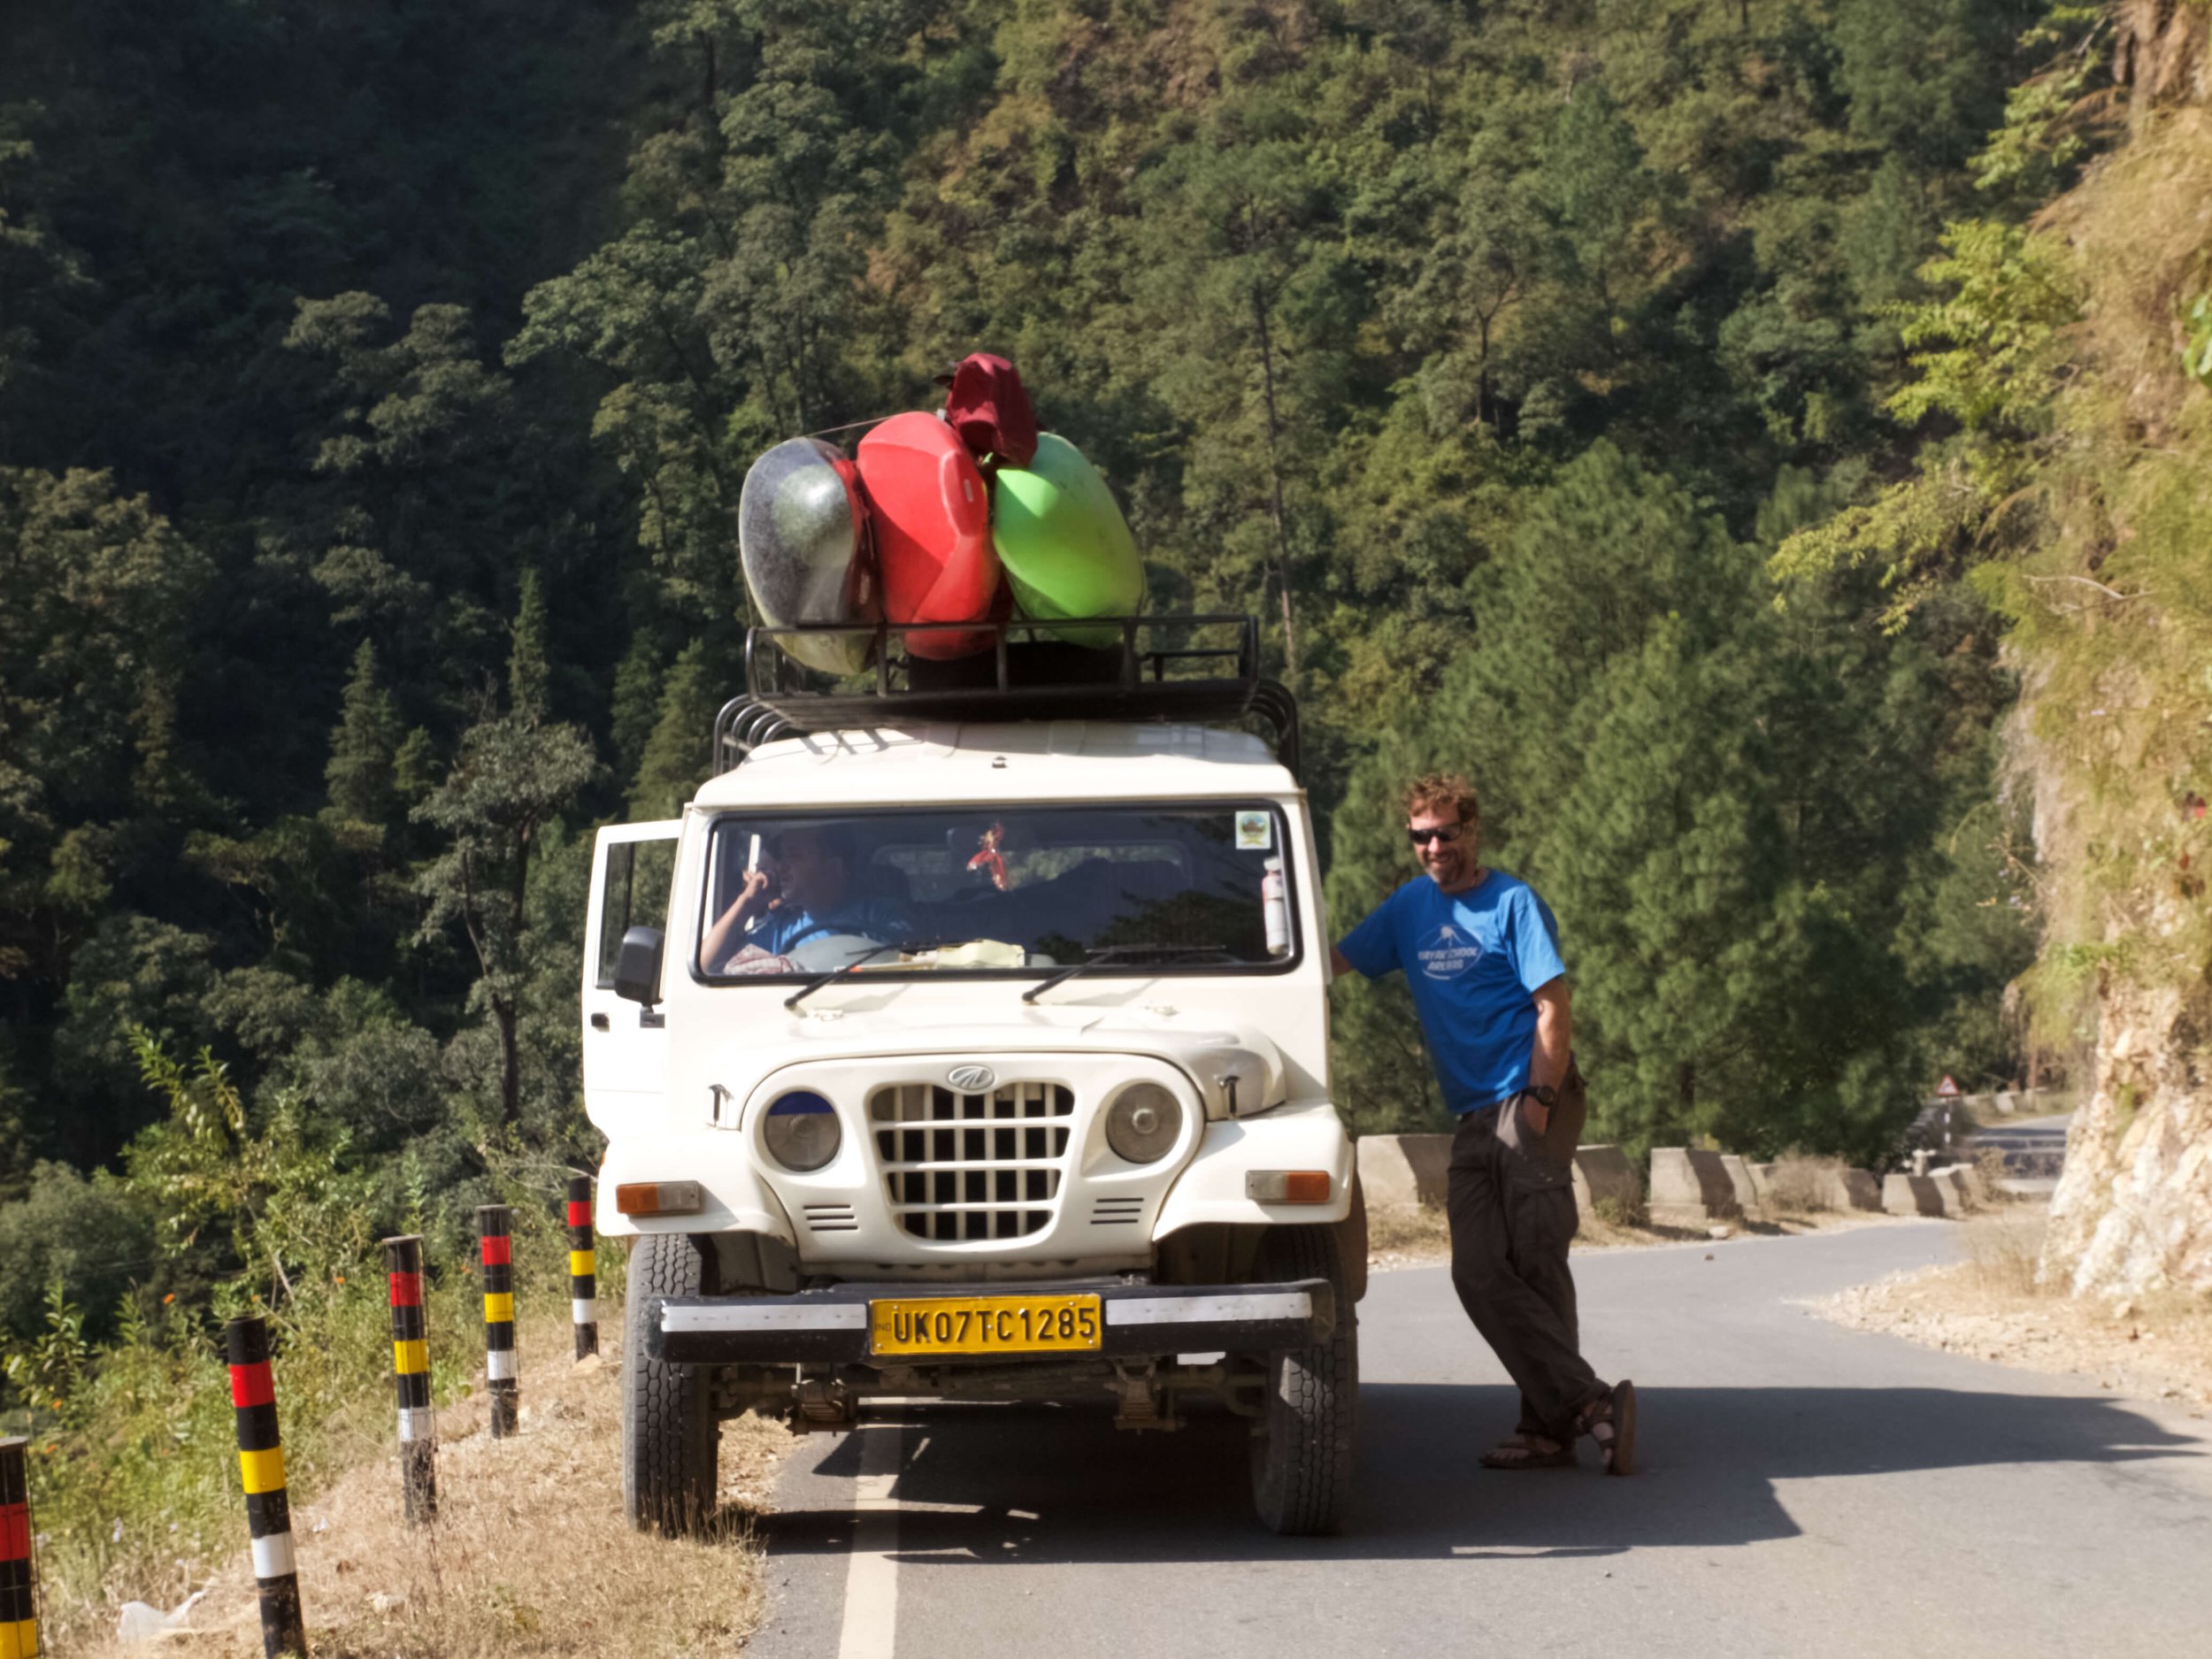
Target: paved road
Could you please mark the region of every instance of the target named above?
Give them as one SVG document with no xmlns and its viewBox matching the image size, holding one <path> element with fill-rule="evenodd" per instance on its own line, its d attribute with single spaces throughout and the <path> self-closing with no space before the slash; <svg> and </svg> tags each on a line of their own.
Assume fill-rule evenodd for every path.
<svg viewBox="0 0 2212 1659">
<path fill-rule="evenodd" d="M 2062 1168 L 2072 1112 L 2016 1121 L 2002 1120 L 1980 1127 L 1966 1138 L 1970 1152 L 1991 1148 L 2002 1153 L 2008 1172 L 2030 1179 L 2055 1179 Z"/>
<path fill-rule="evenodd" d="M 1256 1531 L 1245 1503 L 1241 1443 L 1233 1422 L 1202 1423 L 1175 1435 L 1118 1436 L 1097 1413 L 988 1407 L 930 1409 L 797 1448 L 766 1530 L 772 1601 L 756 1659 L 984 1659 L 985 1655 L 1611 1655 L 1746 1659 L 1752 1655 L 2167 1655 L 2207 1652 L 2202 1586 L 2212 1560 L 2212 1424 L 2047 1378 L 1838 1328 L 1793 1302 L 1948 1256 L 1949 1224 L 1925 1221 L 1804 1237 L 1579 1256 L 1586 1333 L 1600 1365 L 1640 1380 L 1645 1472 L 1626 1482 L 1601 1479 L 1588 1452 L 1579 1471 L 1489 1474 L 1474 1460 L 1512 1415 L 1512 1396 L 1433 1268 L 1378 1275 L 1363 1308 L 1362 1484 L 1351 1529 L 1341 1539 L 1286 1541 Z"/>
</svg>

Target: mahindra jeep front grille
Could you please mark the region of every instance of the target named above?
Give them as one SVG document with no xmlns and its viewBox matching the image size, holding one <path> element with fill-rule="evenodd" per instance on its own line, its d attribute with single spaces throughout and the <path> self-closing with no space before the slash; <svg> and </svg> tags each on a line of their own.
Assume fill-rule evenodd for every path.
<svg viewBox="0 0 2212 1659">
<path fill-rule="evenodd" d="M 868 1118 L 893 1213 L 906 1233 L 926 1240 L 949 1242 L 1019 1239 L 1045 1229 L 1059 1193 L 1071 1130 L 1073 1095 L 1069 1087 L 1049 1083 L 1008 1083 L 982 1093 L 962 1093 L 935 1083 L 882 1085 L 868 1096 Z"/>
</svg>

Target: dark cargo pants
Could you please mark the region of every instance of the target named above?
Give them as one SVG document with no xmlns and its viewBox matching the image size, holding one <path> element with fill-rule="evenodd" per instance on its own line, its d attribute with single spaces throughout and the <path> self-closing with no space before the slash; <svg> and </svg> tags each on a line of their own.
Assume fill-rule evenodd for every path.
<svg viewBox="0 0 2212 1659">
<path fill-rule="evenodd" d="M 1539 1146 L 1523 1150 L 1505 1144 L 1498 1134 L 1501 1111 L 1515 1110 L 1511 1101 L 1463 1117 L 1454 1135 L 1447 1194 L 1454 1285 L 1471 1319 L 1522 1392 L 1519 1429 L 1565 1442 L 1573 1440 L 1575 1413 L 1606 1388 L 1578 1351 L 1578 1306 L 1567 1255 L 1578 1221 L 1570 1169 Z"/>
</svg>

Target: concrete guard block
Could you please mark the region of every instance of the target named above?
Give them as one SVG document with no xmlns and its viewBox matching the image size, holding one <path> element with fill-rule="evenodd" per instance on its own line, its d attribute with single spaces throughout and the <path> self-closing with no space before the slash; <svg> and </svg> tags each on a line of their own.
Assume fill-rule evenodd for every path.
<svg viewBox="0 0 2212 1659">
<path fill-rule="evenodd" d="M 1653 1221 L 1663 1225 L 1698 1226 L 1714 1221 L 1738 1219 L 1741 1212 L 1733 1185 L 1717 1154 L 1709 1151 L 1677 1148 L 1652 1148 L 1648 1215 Z"/>
<path fill-rule="evenodd" d="M 1941 1217 L 1947 1213 L 1939 1185 L 1931 1177 L 1900 1173 L 1887 1174 L 1884 1179 L 1882 1191 L 1882 1207 L 1889 1214 L 1902 1216 Z"/>
<path fill-rule="evenodd" d="M 1747 1167 L 1750 1173 L 1755 1191 L 1762 1206 L 1765 1206 L 1770 1199 L 1775 1163 L 1771 1161 L 1747 1161 Z"/>
<path fill-rule="evenodd" d="M 1442 1210 L 1446 1198 L 1451 1134 L 1435 1133 L 1363 1136 L 1355 1143 L 1358 1171 L 1366 1202 L 1372 1208 L 1417 1208 L 1425 1205 Z"/>
<path fill-rule="evenodd" d="M 1742 1212 L 1750 1213 L 1761 1209 L 1761 1197 L 1748 1163 L 1740 1154 L 1722 1154 L 1719 1160 L 1730 1181 L 1735 1202 Z"/>
<path fill-rule="evenodd" d="M 1886 1208 L 1884 1186 L 1871 1173 L 1853 1168 L 1824 1172 L 1819 1182 L 1819 1190 L 1827 1208 L 1838 1211 L 1882 1212 Z"/>
<path fill-rule="evenodd" d="M 1950 1164 L 1932 1171 L 1931 1175 L 1943 1191 L 1947 1211 L 1957 1215 L 1980 1208 L 1986 1201 L 1986 1189 L 1978 1169 L 1967 1164 Z"/>
<path fill-rule="evenodd" d="M 1617 1146 L 1604 1144 L 1578 1148 L 1571 1177 L 1578 1213 L 1590 1214 L 1598 1201 L 1609 1200 L 1624 1210 L 1637 1210 L 1640 1196 L 1636 1174 L 1625 1154 Z"/>
</svg>

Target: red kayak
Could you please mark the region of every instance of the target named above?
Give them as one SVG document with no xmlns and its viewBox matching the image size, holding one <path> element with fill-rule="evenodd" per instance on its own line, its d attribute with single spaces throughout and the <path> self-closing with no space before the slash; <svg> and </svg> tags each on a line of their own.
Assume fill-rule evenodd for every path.
<svg viewBox="0 0 2212 1659">
<path fill-rule="evenodd" d="M 871 506 L 880 573 L 883 614 L 889 624 L 982 622 L 991 618 L 1001 594 L 1001 565 L 990 535 L 988 492 L 979 471 L 955 430 L 934 414 L 914 412 L 895 416 L 874 427 L 857 445 L 857 468 Z M 907 636 L 908 650 L 915 656 L 940 660 L 966 656 L 989 648 L 988 634 L 946 633 Z"/>
</svg>

